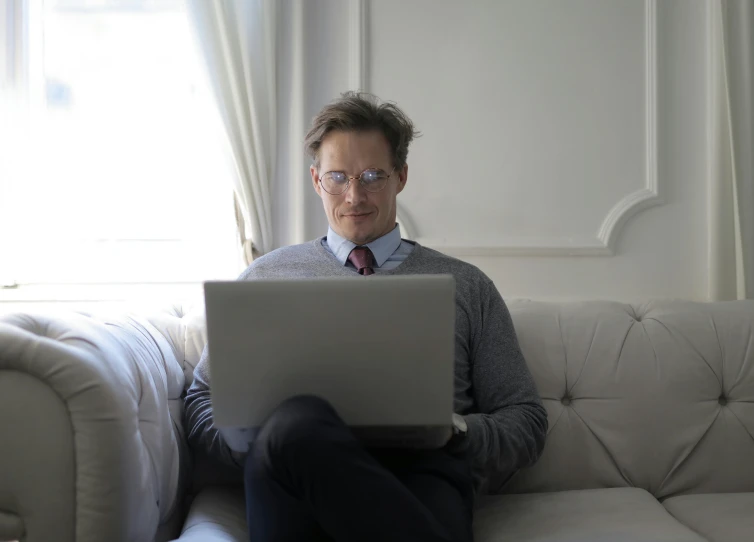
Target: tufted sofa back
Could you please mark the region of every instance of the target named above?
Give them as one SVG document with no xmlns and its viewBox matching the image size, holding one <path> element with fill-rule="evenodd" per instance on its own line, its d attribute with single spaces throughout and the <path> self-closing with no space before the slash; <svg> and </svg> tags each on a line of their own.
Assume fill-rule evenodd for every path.
<svg viewBox="0 0 754 542">
<path fill-rule="evenodd" d="M 512 302 L 510 307 L 519 340 L 547 409 L 550 425 L 545 452 L 535 467 L 518 472 L 506 489 L 511 492 L 530 492 L 588 488 L 632 486 L 643 488 L 660 498 L 689 493 L 754 491 L 754 301 L 716 303 L 662 302 L 634 305 L 605 302 L 570 303 Z"/>
<path fill-rule="evenodd" d="M 636 305 L 607 302 L 550 303 L 513 300 L 508 303 L 522 350 L 536 381 L 548 413 L 550 425 L 545 453 L 533 468 L 522 470 L 506 485 L 505 492 L 535 492 L 608 487 L 642 487 L 659 498 L 688 493 L 754 491 L 754 301 L 716 303 L 658 302 Z M 184 359 L 185 385 L 189 385 L 206 340 L 203 306 L 197 306 L 185 313 L 180 307 L 149 319 L 173 343 L 177 358 Z"/>
</svg>

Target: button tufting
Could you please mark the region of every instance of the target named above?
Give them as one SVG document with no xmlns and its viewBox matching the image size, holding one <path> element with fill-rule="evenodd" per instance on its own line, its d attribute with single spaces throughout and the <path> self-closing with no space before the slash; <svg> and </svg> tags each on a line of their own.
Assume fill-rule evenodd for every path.
<svg viewBox="0 0 754 542">
<path fill-rule="evenodd" d="M 719 404 L 722 406 L 723 406 L 727 405 L 728 401 L 726 397 L 722 395 L 721 395 L 718 400 Z"/>
<path fill-rule="evenodd" d="M 636 310 L 632 307 L 629 313 L 628 313 L 631 318 L 635 321 L 637 322 L 641 322 L 643 318 L 644 315 L 640 314 L 637 314 Z"/>
<path fill-rule="evenodd" d="M 561 403 L 565 406 L 569 406 L 571 403 L 571 398 L 567 396 L 562 398 Z"/>
</svg>

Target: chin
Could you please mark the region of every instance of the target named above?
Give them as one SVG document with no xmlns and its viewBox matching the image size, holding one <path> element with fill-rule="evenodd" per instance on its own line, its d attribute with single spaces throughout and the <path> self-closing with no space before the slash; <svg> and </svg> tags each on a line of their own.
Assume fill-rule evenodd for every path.
<svg viewBox="0 0 754 542">
<path fill-rule="evenodd" d="M 373 240 L 373 236 L 367 233 L 361 232 L 351 232 L 347 238 L 358 245 L 364 245 L 372 240 Z"/>
</svg>

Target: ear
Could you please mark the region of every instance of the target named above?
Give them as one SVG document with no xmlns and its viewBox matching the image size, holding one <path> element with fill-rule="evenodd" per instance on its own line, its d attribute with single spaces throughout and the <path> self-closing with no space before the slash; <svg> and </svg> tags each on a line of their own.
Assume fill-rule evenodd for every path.
<svg viewBox="0 0 754 542">
<path fill-rule="evenodd" d="M 316 167 L 312 164 L 310 167 L 310 173 L 312 180 L 314 189 L 321 198 L 321 186 L 319 182 L 319 176 Z"/>
<path fill-rule="evenodd" d="M 405 164 L 398 173 L 399 176 L 396 194 L 400 193 L 404 189 L 407 182 L 408 172 L 408 166 L 409 165 Z"/>
</svg>

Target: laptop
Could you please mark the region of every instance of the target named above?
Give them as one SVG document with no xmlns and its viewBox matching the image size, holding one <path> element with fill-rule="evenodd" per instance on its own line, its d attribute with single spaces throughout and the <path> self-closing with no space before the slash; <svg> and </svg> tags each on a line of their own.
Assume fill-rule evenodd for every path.
<svg viewBox="0 0 754 542">
<path fill-rule="evenodd" d="M 279 404 L 290 397 L 302 394 L 320 396 L 329 402 L 352 431 L 370 447 L 441 448 L 452 425 L 454 372 L 455 281 L 451 275 L 423 275 L 419 276 L 332 278 L 297 280 L 209 281 L 204 284 L 214 421 L 233 451 L 246 452 L 258 429 Z"/>
</svg>

